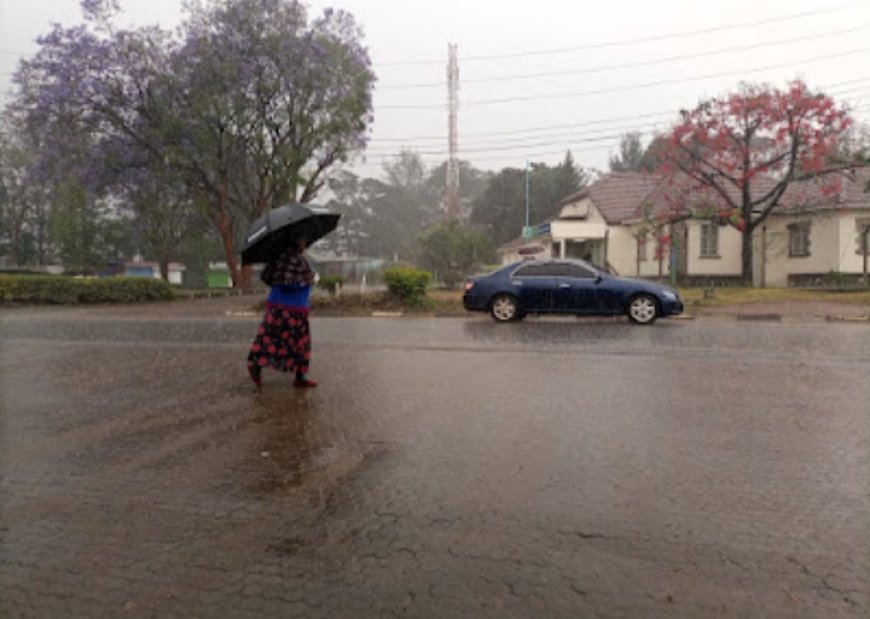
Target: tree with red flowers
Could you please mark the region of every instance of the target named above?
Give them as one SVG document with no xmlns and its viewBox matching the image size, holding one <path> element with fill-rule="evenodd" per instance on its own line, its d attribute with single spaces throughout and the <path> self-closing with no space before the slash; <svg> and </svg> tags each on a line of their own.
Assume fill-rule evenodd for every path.
<svg viewBox="0 0 870 619">
<path fill-rule="evenodd" d="M 802 81 L 794 81 L 784 90 L 758 85 L 742 85 L 737 93 L 703 102 L 692 111 L 682 111 L 680 120 L 660 146 L 658 154 L 662 161 L 660 171 L 665 176 L 671 219 L 704 218 L 735 227 L 742 234 L 742 280 L 751 284 L 753 269 L 753 231 L 782 204 L 786 191 L 795 181 L 812 178 L 820 179 L 816 186 L 826 193 L 839 191 L 839 177 L 831 172 L 845 167 L 836 157 L 840 143 L 852 123 L 848 111 L 827 95 L 812 92 Z"/>
</svg>

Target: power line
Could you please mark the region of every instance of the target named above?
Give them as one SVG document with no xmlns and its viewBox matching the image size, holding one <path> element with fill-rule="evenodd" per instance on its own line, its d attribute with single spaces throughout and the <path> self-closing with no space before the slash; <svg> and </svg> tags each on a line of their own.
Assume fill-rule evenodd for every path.
<svg viewBox="0 0 870 619">
<path fill-rule="evenodd" d="M 575 123 L 530 127 L 508 131 L 499 131 L 464 133 L 463 135 L 468 138 L 519 134 L 550 130 L 565 129 L 594 125 L 607 124 L 615 122 L 664 116 L 674 116 L 680 112 L 676 109 L 672 109 L 638 115 L 617 116 Z M 433 140 L 443 141 L 443 135 L 439 135 L 378 138 L 378 142 L 399 142 Z M 819 87 L 819 91 L 829 91 L 840 86 L 861 83 L 870 81 L 870 75 L 832 83 Z M 867 86 L 863 86 L 841 91 L 829 92 L 825 94 L 839 95 L 848 93 L 857 90 L 863 90 Z"/>
<path fill-rule="evenodd" d="M 679 61 L 719 55 L 736 52 L 796 43 L 804 43 L 808 41 L 868 30 L 868 24 L 857 27 L 814 35 L 757 43 L 688 54 L 684 54 L 644 61 L 606 65 L 581 69 L 531 73 L 476 79 L 469 79 L 463 80 L 463 84 L 479 84 L 531 79 L 543 77 L 553 77 L 577 75 L 663 64 Z M 381 91 L 408 90 L 430 88 L 442 88 L 446 86 L 446 82 L 423 83 L 388 86 L 377 88 Z"/>
<path fill-rule="evenodd" d="M 567 123 L 555 125 L 548 125 L 503 131 L 490 131 L 464 134 L 464 144 L 473 143 L 490 138 L 521 135 L 569 131 L 584 127 L 607 125 L 602 131 L 610 131 L 622 128 L 630 129 L 638 123 L 632 122 L 627 125 L 612 125 L 624 121 L 633 121 L 657 118 L 674 118 L 680 110 L 671 110 L 626 116 L 615 116 L 582 122 Z M 443 143 L 444 135 L 429 135 L 425 136 L 389 137 L 373 139 L 375 144 L 389 143 L 406 144 L 410 142 L 434 142 Z M 866 85 L 844 90 L 831 91 L 830 89 L 836 86 L 870 81 L 870 77 L 832 83 L 821 89 L 831 95 L 839 97 L 843 95 L 858 91 L 865 91 Z M 542 136 L 536 134 L 524 139 L 531 139 Z M 652 125 L 661 124 L 661 120 L 652 123 Z"/>
<path fill-rule="evenodd" d="M 643 118 L 663 116 L 667 115 L 672 116 L 677 113 L 674 109 L 669 111 L 656 112 L 642 115 L 638 115 L 615 117 L 578 123 L 572 123 L 529 128 L 507 131 L 498 131 L 463 134 L 464 136 L 474 138 L 474 137 L 508 135 L 527 133 L 533 133 L 542 130 L 547 130 L 566 129 L 607 123 L 615 121 L 628 120 L 639 118 Z M 443 135 L 434 135 L 430 136 L 410 136 L 406 138 L 379 138 L 377 142 L 404 142 L 413 141 L 436 140 L 443 141 Z"/>
<path fill-rule="evenodd" d="M 627 125 L 608 127 L 588 132 L 576 133 L 559 132 L 500 140 L 496 139 L 488 142 L 470 144 L 463 148 L 462 153 L 477 152 L 485 152 L 497 150 L 513 149 L 540 145 L 541 140 L 557 139 L 561 142 L 575 138 L 584 141 L 588 139 L 601 139 L 602 135 L 609 139 L 616 131 L 620 134 L 637 131 L 644 132 L 662 125 L 662 120 L 656 123 L 645 125 L 639 125 L 635 123 Z M 429 149 L 437 148 L 436 144 L 430 143 L 426 144 L 418 144 L 416 148 Z M 377 148 L 373 149 L 379 151 L 388 150 L 383 147 Z M 437 149 L 439 154 L 444 150 Z"/>
<path fill-rule="evenodd" d="M 766 19 L 722 25 L 695 30 L 670 33 L 630 39 L 614 40 L 569 47 L 513 52 L 498 54 L 461 57 L 460 61 L 464 63 L 490 61 L 532 56 L 563 54 L 586 50 L 629 45 L 696 36 L 736 29 L 751 28 L 774 23 L 840 12 L 860 7 L 867 7 L 863 1 L 830 8 L 790 14 Z M 442 65 L 444 59 L 427 61 L 402 61 L 378 64 L 383 67 L 396 66 Z"/>
<path fill-rule="evenodd" d="M 521 158 L 524 162 L 525 159 L 533 160 L 556 156 L 564 156 L 569 149 L 572 153 L 579 152 L 598 152 L 606 150 L 612 150 L 613 144 L 599 146 L 575 149 L 571 148 L 563 148 L 553 151 L 524 154 L 521 157 L 516 155 L 502 155 L 490 157 L 484 157 L 489 161 L 517 161 L 519 164 Z M 392 161 L 396 154 L 391 155 L 376 155 L 377 161 L 369 163 L 368 160 L 359 166 L 376 165 L 381 165 L 382 163 Z M 433 159 L 421 158 L 424 164 L 429 165 L 441 165 L 446 159 Z"/>
<path fill-rule="evenodd" d="M 662 123 L 655 123 L 651 126 L 640 126 L 636 124 L 622 127 L 627 130 L 619 131 L 620 127 L 610 127 L 590 133 L 585 133 L 561 135 L 539 136 L 494 142 L 488 146 L 482 145 L 462 150 L 462 155 L 509 151 L 552 146 L 582 143 L 591 143 L 605 141 L 611 142 L 620 140 L 626 133 L 635 132 L 642 135 L 655 134 L 656 125 Z M 421 155 L 428 155 L 437 156 L 446 154 L 445 150 L 441 149 L 433 150 L 423 150 L 411 149 Z M 366 151 L 368 155 L 386 155 L 393 154 L 386 151 L 376 149 Z M 863 105 L 849 110 L 854 113 L 869 110 L 870 106 Z M 605 135 L 594 135 L 602 132 L 609 132 Z M 430 144 L 421 148 L 431 148 Z M 552 138 L 558 138 L 554 142 Z"/>
<path fill-rule="evenodd" d="M 545 99 L 574 98 L 616 92 L 622 92 L 666 85 L 691 82 L 722 77 L 738 76 L 799 65 L 810 64 L 833 59 L 870 52 L 870 48 L 861 48 L 838 53 L 808 58 L 749 69 L 742 69 L 715 73 L 685 78 L 678 78 L 661 80 L 624 86 L 617 86 L 593 90 L 567 93 L 542 94 L 477 100 L 466 103 L 464 107 L 473 107 Z M 382 105 L 377 109 L 386 110 L 415 110 L 442 109 L 439 105 Z"/>
<path fill-rule="evenodd" d="M 535 142 L 527 143 L 511 146 L 496 146 L 488 148 L 478 148 L 464 149 L 462 154 L 468 154 L 498 152 L 514 150 L 518 150 L 526 148 L 536 148 L 552 146 L 559 144 L 563 144 L 568 141 L 567 137 L 563 137 L 562 139 L 557 141 Z M 597 137 L 574 139 L 569 140 L 573 143 L 591 143 L 604 141 L 611 142 L 615 139 L 621 138 L 621 134 L 610 134 L 605 136 Z M 442 150 L 436 151 L 417 151 L 421 155 L 442 155 L 448 151 Z M 642 134 L 647 132 L 639 131 Z"/>
</svg>

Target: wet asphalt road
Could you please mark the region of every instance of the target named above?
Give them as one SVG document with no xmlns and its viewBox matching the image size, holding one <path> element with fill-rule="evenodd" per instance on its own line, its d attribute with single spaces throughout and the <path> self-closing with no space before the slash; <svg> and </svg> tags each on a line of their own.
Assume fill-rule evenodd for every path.
<svg viewBox="0 0 870 619">
<path fill-rule="evenodd" d="M 315 391 L 296 391 L 285 377 L 269 372 L 259 397 L 245 375 L 245 354 L 258 319 L 162 310 L 143 310 L 5 311 L 0 315 L 2 391 L 0 454 L 0 617 L 868 617 L 870 604 L 870 327 L 861 325 L 664 321 L 646 329 L 608 321 L 544 321 L 498 326 L 485 319 L 313 318 Z"/>
</svg>

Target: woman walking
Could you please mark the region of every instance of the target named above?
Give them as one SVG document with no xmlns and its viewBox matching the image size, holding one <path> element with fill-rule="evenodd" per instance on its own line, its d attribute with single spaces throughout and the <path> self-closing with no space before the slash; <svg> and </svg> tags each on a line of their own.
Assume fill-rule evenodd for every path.
<svg viewBox="0 0 870 619">
<path fill-rule="evenodd" d="M 308 317 L 311 288 L 316 280 L 316 275 L 303 255 L 306 246 L 304 241 L 298 240 L 291 245 L 276 262 L 270 263 L 265 267 L 261 275 L 261 280 L 271 288 L 267 299 L 264 317 L 248 355 L 248 372 L 259 391 L 262 385 L 262 369 L 269 366 L 277 370 L 295 374 L 295 386 L 306 387 L 315 387 L 318 382 L 307 377 L 311 353 L 311 341 Z"/>
</svg>

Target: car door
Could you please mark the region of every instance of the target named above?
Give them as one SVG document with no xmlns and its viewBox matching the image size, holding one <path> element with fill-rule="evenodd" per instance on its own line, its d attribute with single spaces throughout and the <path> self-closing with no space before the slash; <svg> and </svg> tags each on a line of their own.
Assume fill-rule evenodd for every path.
<svg viewBox="0 0 870 619">
<path fill-rule="evenodd" d="M 565 313 L 588 314 L 601 313 L 598 291 L 598 278 L 596 272 L 578 263 L 559 263 L 556 280 L 556 290 L 554 294 L 554 311 Z"/>
<path fill-rule="evenodd" d="M 549 263 L 531 263 L 520 266 L 510 277 L 510 283 L 512 291 L 519 300 L 521 312 L 542 313 L 553 311 L 554 293 L 556 286 L 553 265 Z"/>
</svg>

